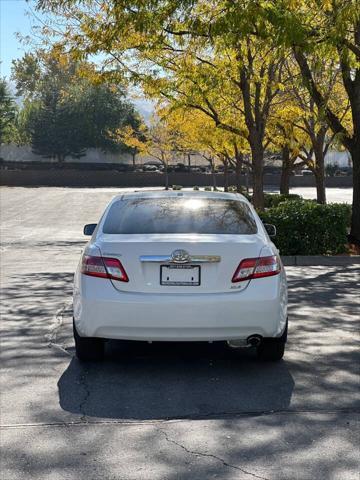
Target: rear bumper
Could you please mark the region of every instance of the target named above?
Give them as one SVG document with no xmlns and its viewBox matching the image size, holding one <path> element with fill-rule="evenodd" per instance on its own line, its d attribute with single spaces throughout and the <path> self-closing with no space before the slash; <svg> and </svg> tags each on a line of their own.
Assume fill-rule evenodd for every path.
<svg viewBox="0 0 360 480">
<path fill-rule="evenodd" d="M 74 319 L 80 336 L 147 341 L 210 341 L 244 339 L 250 335 L 257 334 L 266 337 L 279 337 L 285 328 L 287 312 L 287 295 L 285 274 L 252 281 L 244 291 L 219 294 L 148 294 L 120 292 L 114 288 L 110 281 L 85 276 L 77 273 L 75 277 L 74 294 Z"/>
</svg>

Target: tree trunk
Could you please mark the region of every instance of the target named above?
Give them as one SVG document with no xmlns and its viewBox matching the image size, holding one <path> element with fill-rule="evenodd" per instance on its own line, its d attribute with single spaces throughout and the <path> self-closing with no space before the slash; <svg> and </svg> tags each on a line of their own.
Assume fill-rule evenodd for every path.
<svg viewBox="0 0 360 480">
<path fill-rule="evenodd" d="M 288 195 L 289 193 L 290 176 L 291 172 L 290 155 L 289 148 L 285 145 L 282 150 L 282 166 L 280 184 L 280 194 Z"/>
<path fill-rule="evenodd" d="M 262 210 L 264 209 L 263 169 L 264 165 L 264 153 L 262 145 L 257 144 L 255 145 L 251 145 L 252 159 L 252 172 L 253 176 L 252 180 L 253 192 L 252 202 L 255 208 Z"/>
<path fill-rule="evenodd" d="M 324 172 L 319 171 L 315 171 L 315 177 L 317 196 L 317 203 L 322 204 L 326 204 L 326 196 L 325 179 Z"/>
<path fill-rule="evenodd" d="M 349 242 L 355 245 L 360 249 L 360 138 L 355 140 L 354 145 L 350 152 L 351 154 L 353 166 L 353 196 L 352 209 L 351 226 L 349 238 Z"/>
<path fill-rule="evenodd" d="M 211 164 L 211 171 L 213 187 L 213 190 L 216 191 L 217 187 L 216 182 L 215 167 L 214 163 L 214 159 L 211 159 L 210 166 Z"/>
<path fill-rule="evenodd" d="M 136 162 L 136 152 L 132 152 L 132 163 L 135 170 Z"/>
<path fill-rule="evenodd" d="M 224 192 L 228 192 L 229 183 L 228 168 L 228 161 L 226 158 L 223 163 L 224 163 Z"/>
<path fill-rule="evenodd" d="M 168 166 L 166 162 L 165 163 L 164 167 L 165 181 L 165 190 L 169 190 L 169 181 L 168 170 Z"/>
<path fill-rule="evenodd" d="M 282 169 L 280 183 L 280 194 L 289 195 L 290 183 L 291 168 L 287 166 L 283 166 Z"/>
<path fill-rule="evenodd" d="M 314 149 L 315 161 L 315 172 L 314 170 L 316 184 L 317 196 L 317 203 L 322 204 L 326 204 L 326 199 L 325 176 L 324 161 L 323 146 L 323 142 L 320 142 L 320 145 Z"/>
<path fill-rule="evenodd" d="M 169 184 L 168 169 L 168 165 L 166 160 L 165 162 L 165 157 L 163 153 L 161 153 L 161 156 L 162 162 L 164 166 L 165 184 L 165 190 L 169 190 Z"/>
<path fill-rule="evenodd" d="M 250 168 L 248 164 L 246 167 L 245 185 L 245 186 L 247 194 L 249 194 L 249 176 Z"/>
<path fill-rule="evenodd" d="M 241 185 L 241 172 L 243 160 L 243 155 L 241 152 L 238 152 L 237 156 L 236 154 L 236 164 L 235 168 L 236 172 L 236 189 L 238 193 L 241 193 L 242 190 Z"/>
</svg>

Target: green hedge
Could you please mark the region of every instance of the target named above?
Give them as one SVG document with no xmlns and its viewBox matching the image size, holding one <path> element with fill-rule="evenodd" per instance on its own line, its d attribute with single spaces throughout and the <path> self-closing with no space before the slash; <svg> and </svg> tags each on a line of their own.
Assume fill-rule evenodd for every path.
<svg viewBox="0 0 360 480">
<path fill-rule="evenodd" d="M 264 223 L 274 224 L 277 229 L 277 235 L 274 240 L 282 255 L 308 255 L 337 254 L 346 252 L 347 234 L 350 223 L 351 210 L 351 206 L 346 204 L 333 204 L 321 205 L 311 201 L 288 201 L 258 213 Z"/>
<path fill-rule="evenodd" d="M 295 194 L 288 194 L 268 193 L 264 193 L 264 204 L 265 208 L 270 208 L 278 206 L 281 203 L 289 201 L 298 200 L 302 200 L 302 196 Z"/>
</svg>

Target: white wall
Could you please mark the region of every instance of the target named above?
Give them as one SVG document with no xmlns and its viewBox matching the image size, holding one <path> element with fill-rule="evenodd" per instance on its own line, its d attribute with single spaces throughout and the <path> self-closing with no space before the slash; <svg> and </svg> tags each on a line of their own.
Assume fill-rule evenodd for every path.
<svg viewBox="0 0 360 480">
<path fill-rule="evenodd" d="M 133 161 L 131 155 L 125 154 L 121 154 L 105 153 L 96 149 L 88 149 L 85 156 L 78 159 L 70 157 L 66 157 L 66 162 L 91 163 L 129 163 Z M 33 154 L 30 146 L 18 146 L 14 144 L 4 144 L 0 146 L 0 157 L 8 161 L 45 161 L 43 162 L 55 161 L 48 158 L 43 158 L 42 156 Z"/>
<path fill-rule="evenodd" d="M 132 163 L 132 156 L 128 154 L 110 153 L 105 153 L 97 149 L 88 149 L 85 156 L 78 159 L 70 157 L 66 157 L 66 162 L 87 163 Z M 14 144 L 4 144 L 0 146 L 0 157 L 7 161 L 30 161 L 56 162 L 48 158 L 44 158 L 31 152 L 31 146 L 18 146 Z M 199 155 L 191 155 L 191 165 L 207 165 L 208 163 L 204 158 Z M 150 156 L 136 156 L 136 164 L 142 164 L 147 161 L 154 160 L 154 158 Z M 181 155 L 177 155 L 173 160 L 174 163 L 181 162 L 187 165 L 188 161 L 187 156 Z"/>
<path fill-rule="evenodd" d="M 96 149 L 88 149 L 85 156 L 79 159 L 67 157 L 66 162 L 91 163 L 132 163 L 132 159 L 131 155 L 125 154 L 121 154 L 105 153 Z M 30 146 L 18 146 L 14 144 L 4 144 L 0 146 L 0 158 L 9 161 L 42 161 L 47 162 L 52 161 L 48 158 L 44 158 L 38 155 L 33 154 Z M 346 151 L 341 152 L 332 150 L 327 153 L 325 160 L 325 164 L 336 164 L 340 167 L 346 167 L 351 165 L 350 154 Z M 201 155 L 191 155 L 191 165 L 208 165 L 208 163 Z M 186 155 L 178 154 L 173 159 L 173 163 L 181 162 L 187 165 L 189 160 Z M 142 164 L 150 160 L 154 160 L 154 158 L 149 156 L 137 156 L 136 160 L 136 164 Z M 281 161 L 276 161 L 275 164 L 281 165 Z"/>
</svg>

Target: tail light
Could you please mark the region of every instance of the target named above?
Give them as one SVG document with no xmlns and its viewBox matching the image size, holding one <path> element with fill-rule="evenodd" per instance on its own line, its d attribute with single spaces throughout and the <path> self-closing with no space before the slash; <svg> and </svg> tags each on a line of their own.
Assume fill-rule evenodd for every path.
<svg viewBox="0 0 360 480">
<path fill-rule="evenodd" d="M 112 279 L 118 281 L 128 282 L 129 280 L 126 272 L 124 268 L 119 260 L 114 258 L 91 256 L 84 255 L 82 259 L 82 263 L 81 272 L 86 275 L 95 277 Z"/>
<path fill-rule="evenodd" d="M 279 257 L 275 255 L 274 256 L 270 256 L 255 258 L 251 258 L 242 260 L 236 270 L 232 278 L 232 282 L 239 282 L 252 279 L 266 277 L 276 275 L 280 272 L 281 268 Z"/>
</svg>

